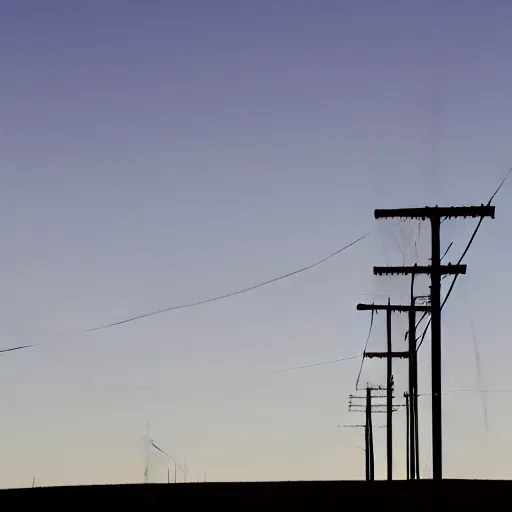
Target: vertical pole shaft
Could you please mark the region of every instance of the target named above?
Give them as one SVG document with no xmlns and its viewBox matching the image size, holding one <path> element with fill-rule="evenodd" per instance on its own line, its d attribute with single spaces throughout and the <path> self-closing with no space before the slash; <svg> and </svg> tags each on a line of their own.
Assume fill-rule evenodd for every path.
<svg viewBox="0 0 512 512">
<path fill-rule="evenodd" d="M 413 303 L 411 303 L 411 308 L 409 312 L 409 330 L 408 334 L 409 340 L 409 392 L 408 390 L 409 398 L 409 450 L 410 472 L 410 479 L 414 480 L 416 475 L 415 466 L 415 426 L 414 403 L 414 353 L 416 349 L 414 341 L 415 339 L 415 312 L 413 307 Z"/>
<path fill-rule="evenodd" d="M 365 460 L 366 458 L 365 470 L 366 480 L 369 481 L 370 479 L 370 453 L 369 430 L 369 424 L 370 426 L 369 420 L 371 403 L 370 394 L 370 390 L 371 389 L 367 388 L 365 414 L 366 418 L 365 431 Z"/>
<path fill-rule="evenodd" d="M 393 421 L 392 417 L 393 403 L 393 388 L 392 365 L 392 350 L 391 327 L 391 310 L 390 307 L 387 311 L 387 480 L 393 480 Z M 388 300 L 388 305 L 390 305 L 390 300 Z"/>
<path fill-rule="evenodd" d="M 370 478 L 372 481 L 375 479 L 374 460 L 374 451 L 373 432 L 372 417 L 372 413 L 371 404 L 372 406 L 371 397 L 371 387 L 369 390 L 369 417 L 368 415 L 369 423 L 369 434 L 370 456 Z"/>
<path fill-rule="evenodd" d="M 404 394 L 406 405 L 406 456 L 407 476 L 407 480 L 411 479 L 410 478 L 410 449 L 409 442 L 410 420 L 409 397 L 408 392 Z"/>
<path fill-rule="evenodd" d="M 440 294 L 441 290 L 440 261 L 440 218 L 434 215 L 431 219 L 432 239 L 431 243 L 432 247 L 431 274 L 431 335 L 432 339 L 431 344 L 432 388 L 432 454 L 433 480 L 442 480 L 442 409 L 441 392 L 442 388 L 441 369 L 441 301 Z"/>
<path fill-rule="evenodd" d="M 177 463 L 175 460 L 175 465 L 174 480 L 175 485 L 177 482 Z"/>
<path fill-rule="evenodd" d="M 414 403 L 415 425 L 415 459 L 416 475 L 416 479 L 420 480 L 420 470 L 419 447 L 419 427 L 418 404 L 418 399 L 417 376 L 417 352 L 415 347 L 415 390 Z"/>
</svg>

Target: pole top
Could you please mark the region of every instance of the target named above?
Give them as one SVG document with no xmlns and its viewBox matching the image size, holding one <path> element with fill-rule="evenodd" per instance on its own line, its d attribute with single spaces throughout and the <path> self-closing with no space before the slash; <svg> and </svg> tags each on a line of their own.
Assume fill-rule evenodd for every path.
<svg viewBox="0 0 512 512">
<path fill-rule="evenodd" d="M 483 205 L 478 206 L 456 207 L 435 207 L 413 208 L 391 209 L 376 209 L 374 213 L 376 219 L 391 218 L 415 218 L 425 220 L 425 219 L 440 218 L 473 217 L 471 218 L 482 217 L 486 217 L 495 218 L 495 206 Z"/>
</svg>

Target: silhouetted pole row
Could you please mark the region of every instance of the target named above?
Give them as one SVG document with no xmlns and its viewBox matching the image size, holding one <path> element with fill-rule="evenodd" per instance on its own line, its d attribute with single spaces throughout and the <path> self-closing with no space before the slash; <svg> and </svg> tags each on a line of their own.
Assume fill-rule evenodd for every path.
<svg viewBox="0 0 512 512">
<path fill-rule="evenodd" d="M 393 475 L 393 451 L 392 420 L 393 404 L 392 397 L 393 389 L 392 358 L 409 359 L 410 393 L 414 387 L 415 375 L 415 366 L 411 366 L 411 361 L 416 360 L 411 355 L 411 346 L 408 351 L 402 352 L 393 352 L 392 348 L 391 321 L 393 312 L 404 313 L 411 315 L 412 309 L 427 312 L 431 309 L 427 306 L 417 306 L 413 303 L 411 306 L 403 305 L 392 305 L 388 299 L 388 305 L 360 304 L 357 305 L 357 310 L 362 311 L 386 311 L 387 319 L 387 352 L 365 352 L 364 357 L 369 358 L 386 358 L 387 362 L 387 429 L 387 479 L 392 481 Z"/>
<path fill-rule="evenodd" d="M 371 391 L 380 390 L 389 391 L 385 388 L 381 387 L 375 387 L 367 386 L 365 396 L 349 395 L 349 411 L 354 412 L 365 412 L 366 422 L 364 426 L 365 430 L 365 468 L 366 480 L 375 480 L 374 463 L 374 455 L 373 426 L 372 415 L 376 413 L 388 414 L 387 404 L 377 404 L 373 403 L 373 398 L 389 398 L 388 393 L 385 395 L 373 395 Z M 391 413 L 396 412 L 401 405 L 394 405 L 391 410 Z M 352 403 L 355 400 L 365 400 L 365 404 Z M 341 427 L 355 427 L 358 425 L 344 425 Z M 391 399 L 394 397 L 391 394 Z"/>
<path fill-rule="evenodd" d="M 495 206 L 483 206 L 457 207 L 432 207 L 405 209 L 375 210 L 375 219 L 392 218 L 406 218 L 429 219 L 431 226 L 431 266 L 374 267 L 374 275 L 395 274 L 410 275 L 427 274 L 431 276 L 431 341 L 432 403 L 432 456 L 433 480 L 442 480 L 442 402 L 441 355 L 441 275 L 450 275 L 466 274 L 466 265 L 441 265 L 440 244 L 440 233 L 441 219 L 448 218 L 473 217 L 489 217 L 494 218 Z M 415 402 L 412 394 L 409 398 L 410 402 Z M 414 414 L 410 414 L 409 419 L 412 423 Z"/>
</svg>

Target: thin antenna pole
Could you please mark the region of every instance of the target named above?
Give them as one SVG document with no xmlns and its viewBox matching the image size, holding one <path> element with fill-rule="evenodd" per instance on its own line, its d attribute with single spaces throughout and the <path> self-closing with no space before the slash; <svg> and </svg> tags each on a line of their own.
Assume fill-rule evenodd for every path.
<svg viewBox="0 0 512 512">
<path fill-rule="evenodd" d="M 149 483 L 149 473 L 150 451 L 150 443 L 149 430 L 150 426 L 148 421 L 147 423 L 146 434 L 146 464 L 144 473 L 144 477 L 145 483 Z"/>
<path fill-rule="evenodd" d="M 177 463 L 175 460 L 175 465 L 174 478 L 174 482 L 176 485 L 177 481 Z"/>
<path fill-rule="evenodd" d="M 170 470 L 168 467 L 167 477 L 168 477 L 167 479 L 167 483 L 170 484 Z"/>
</svg>

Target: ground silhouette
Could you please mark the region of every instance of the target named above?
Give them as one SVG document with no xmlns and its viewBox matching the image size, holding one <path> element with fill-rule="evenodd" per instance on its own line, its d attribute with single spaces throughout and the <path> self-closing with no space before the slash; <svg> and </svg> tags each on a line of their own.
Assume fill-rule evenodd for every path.
<svg viewBox="0 0 512 512">
<path fill-rule="evenodd" d="M 507 503 L 512 493 L 512 482 L 507 481 L 465 480 L 444 480 L 438 483 L 427 480 L 413 482 L 397 481 L 389 483 L 385 481 L 363 482 L 358 481 L 229 483 L 150 484 L 13 489 L 0 491 L 1 502 L 5 506 L 49 508 L 57 506 L 74 507 L 78 505 L 86 510 L 105 505 L 120 508 L 147 505 L 201 507 L 226 506 L 240 507 L 269 506 L 284 510 L 295 506 L 304 511 L 308 506 L 314 509 L 326 506 L 344 509 L 371 510 L 389 508 L 395 510 L 434 510 L 440 506 L 450 506 L 462 510 L 477 510 L 498 503 Z"/>
</svg>

